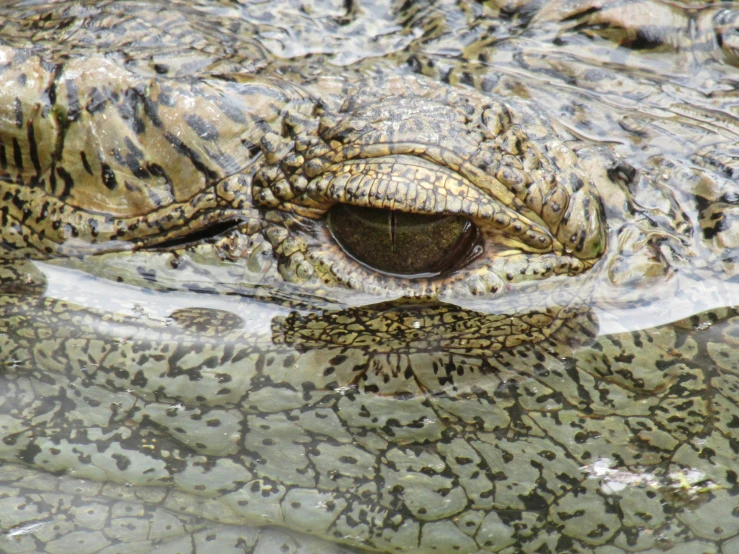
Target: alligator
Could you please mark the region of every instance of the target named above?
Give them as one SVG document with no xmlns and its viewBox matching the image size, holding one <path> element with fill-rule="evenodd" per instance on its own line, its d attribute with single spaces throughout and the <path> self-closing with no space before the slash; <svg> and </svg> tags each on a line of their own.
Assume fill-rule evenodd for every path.
<svg viewBox="0 0 739 554">
<path fill-rule="evenodd" d="M 42 2 L 17 0 L 0 9 L 0 552 L 87 552 L 514 553 L 736 552 L 739 548 L 736 498 L 739 490 L 739 313 L 739 187 L 736 183 L 736 9 L 729 3 L 558 1 L 269 2 L 123 0 Z"/>
</svg>

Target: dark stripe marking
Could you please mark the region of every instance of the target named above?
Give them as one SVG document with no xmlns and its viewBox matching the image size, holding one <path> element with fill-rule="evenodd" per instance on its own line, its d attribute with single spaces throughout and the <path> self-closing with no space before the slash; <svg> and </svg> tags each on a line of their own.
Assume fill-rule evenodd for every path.
<svg viewBox="0 0 739 554">
<path fill-rule="evenodd" d="M 59 196 L 60 200 L 65 200 L 70 196 L 72 187 L 74 186 L 74 181 L 71 175 L 62 167 L 56 167 L 56 173 L 64 182 L 64 188 Z"/>
<path fill-rule="evenodd" d="M 157 177 L 162 178 L 165 182 L 169 193 L 172 198 L 175 198 L 171 179 L 163 168 L 157 164 L 153 163 L 151 164 L 147 164 L 147 168 L 151 174 Z"/>
<path fill-rule="evenodd" d="M 82 109 L 79 100 L 79 93 L 76 84 L 71 80 L 66 80 L 65 83 L 67 98 L 68 109 L 67 114 L 67 121 L 70 122 L 76 121 L 79 117 Z"/>
<path fill-rule="evenodd" d="M 158 103 L 150 98 L 148 95 L 144 99 L 144 111 L 151 121 L 155 127 L 160 128 L 164 125 L 163 124 L 159 116 L 158 109 Z"/>
<path fill-rule="evenodd" d="M 96 87 L 92 87 L 89 94 L 90 98 L 86 106 L 86 110 L 92 115 L 104 110 L 107 103 L 107 99 Z"/>
<path fill-rule="evenodd" d="M 179 153 L 189 158 L 194 167 L 200 172 L 204 174 L 208 180 L 214 180 L 218 178 L 218 176 L 215 172 L 205 165 L 198 154 L 192 150 L 178 138 L 167 131 L 165 137 L 175 149 Z"/>
<path fill-rule="evenodd" d="M 129 153 L 126 157 L 125 162 L 131 174 L 140 179 L 147 179 L 150 175 L 146 169 L 142 166 L 140 162 L 133 153 Z"/>
<path fill-rule="evenodd" d="M 91 167 L 87 159 L 86 155 L 84 151 L 80 151 L 80 156 L 83 166 L 85 170 L 89 175 L 93 175 L 93 172 Z"/>
<path fill-rule="evenodd" d="M 144 158 L 144 152 L 134 144 L 132 140 L 128 137 L 124 137 L 124 143 L 128 149 L 135 158 L 140 160 Z"/>
<path fill-rule="evenodd" d="M 115 175 L 109 165 L 104 163 L 102 166 L 102 176 L 103 184 L 111 191 L 116 189 L 118 185 Z"/>
<path fill-rule="evenodd" d="M 174 89 L 168 87 L 162 86 L 160 92 L 158 96 L 158 102 L 163 105 L 169 107 L 176 107 L 176 102 L 174 98 Z"/>
<path fill-rule="evenodd" d="M 147 189 L 147 193 L 152 203 L 156 208 L 160 208 L 163 204 L 161 197 L 153 190 L 151 189 Z"/>
<path fill-rule="evenodd" d="M 21 149 L 19 144 L 16 138 L 13 138 L 14 162 L 15 166 L 19 173 L 23 173 L 23 161 Z"/>
<path fill-rule="evenodd" d="M 5 145 L 2 143 L 0 143 L 0 166 L 3 170 L 7 169 L 7 159 Z"/>
<path fill-rule="evenodd" d="M 56 195 L 56 175 L 55 171 L 56 165 L 56 161 L 52 161 L 50 174 L 49 175 L 49 190 L 52 195 Z"/>
<path fill-rule="evenodd" d="M 51 106 L 55 105 L 57 96 L 56 93 L 56 81 L 52 81 L 48 89 L 44 90 L 44 94 L 48 99 L 48 104 Z"/>
<path fill-rule="evenodd" d="M 217 140 L 220 136 L 216 127 L 211 123 L 203 119 L 196 114 L 186 114 L 184 118 L 186 122 L 198 135 L 201 138 L 208 141 L 212 141 Z"/>
<path fill-rule="evenodd" d="M 138 114 L 138 105 L 141 101 L 143 95 L 137 90 L 132 88 L 124 91 L 122 102 L 116 105 L 116 106 L 121 117 L 136 134 L 143 134 L 146 128 L 143 121 Z M 115 99 L 116 95 L 115 91 L 112 91 L 110 97 Z"/>
<path fill-rule="evenodd" d="M 18 129 L 22 128 L 23 123 L 23 119 L 22 104 L 20 99 L 17 96 L 14 103 L 15 105 L 15 116 L 16 120 L 15 122 Z"/>
<path fill-rule="evenodd" d="M 38 179 L 42 178 L 41 177 L 41 168 L 38 153 L 38 146 L 35 137 L 35 132 L 34 127 L 31 120 L 27 126 L 27 136 L 29 147 L 30 158 L 36 173 Z"/>
<path fill-rule="evenodd" d="M 238 124 L 244 125 L 248 125 L 248 122 L 243 112 L 236 106 L 229 102 L 225 100 L 220 98 L 216 98 L 215 101 L 220 110 L 232 121 Z"/>
</svg>

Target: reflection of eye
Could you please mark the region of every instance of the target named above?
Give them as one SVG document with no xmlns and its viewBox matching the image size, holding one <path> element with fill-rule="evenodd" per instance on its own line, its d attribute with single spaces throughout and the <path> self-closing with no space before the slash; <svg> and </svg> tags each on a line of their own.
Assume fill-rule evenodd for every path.
<svg viewBox="0 0 739 554">
<path fill-rule="evenodd" d="M 739 15 L 736 11 L 728 10 L 722 10 L 717 13 L 714 21 L 717 44 L 723 52 L 727 62 L 735 66 L 739 65 Z"/>
<path fill-rule="evenodd" d="M 410 277 L 430 277 L 450 272 L 467 264 L 482 252 L 482 244 L 479 230 L 463 216 L 416 214 L 388 210 L 360 207 L 344 204 L 337 204 L 328 212 L 328 224 L 333 237 L 346 253 L 369 268 L 384 273 Z"/>
<path fill-rule="evenodd" d="M 621 46 L 637 50 L 650 50 L 659 48 L 665 45 L 668 41 L 664 35 L 664 31 L 657 26 L 623 27 L 619 25 L 608 22 L 600 23 L 586 23 L 576 26 L 573 30 L 591 37 L 599 37 L 603 39 L 611 41 Z"/>
</svg>

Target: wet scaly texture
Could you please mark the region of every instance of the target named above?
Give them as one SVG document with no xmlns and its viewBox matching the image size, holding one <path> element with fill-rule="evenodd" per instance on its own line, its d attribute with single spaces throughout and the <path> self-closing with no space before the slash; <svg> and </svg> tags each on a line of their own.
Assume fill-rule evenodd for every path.
<svg viewBox="0 0 739 554">
<path fill-rule="evenodd" d="M 739 458 L 737 255 L 739 238 L 734 85 L 736 56 L 734 4 L 551 2 L 285 2 L 164 2 L 9 3 L 0 15 L 0 552 L 407 552 L 732 552 L 739 548 L 739 524 L 735 512 Z M 415 214 L 463 216 L 477 226 L 484 250 L 441 276 L 412 279 L 377 273 L 346 254 L 330 234 L 325 216 L 336 203 Z"/>
</svg>

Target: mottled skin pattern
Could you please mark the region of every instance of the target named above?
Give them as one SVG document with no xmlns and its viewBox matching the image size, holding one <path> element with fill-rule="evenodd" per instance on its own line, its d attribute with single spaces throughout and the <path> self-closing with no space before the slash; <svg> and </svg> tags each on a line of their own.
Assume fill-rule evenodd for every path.
<svg viewBox="0 0 739 554">
<path fill-rule="evenodd" d="M 735 6 L 648 2 L 303 2 L 170 2 L 7 3 L 0 10 L 0 547 L 1 553 L 288 552 L 520 553 L 735 552 L 739 549 L 739 315 L 736 310 L 739 214 L 736 178 Z M 484 239 L 483 253 L 448 276 L 410 279 L 378 273 L 347 256 L 331 237 L 325 215 L 335 203 L 427 214 L 462 214 L 474 222 Z"/>
</svg>

